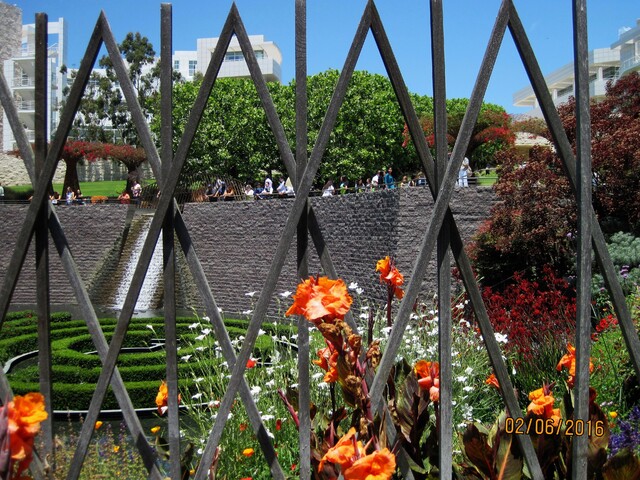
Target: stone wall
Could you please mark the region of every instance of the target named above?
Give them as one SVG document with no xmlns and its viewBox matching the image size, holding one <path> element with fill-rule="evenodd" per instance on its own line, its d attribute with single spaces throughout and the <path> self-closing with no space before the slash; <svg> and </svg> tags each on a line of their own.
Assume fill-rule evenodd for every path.
<svg viewBox="0 0 640 480">
<path fill-rule="evenodd" d="M 22 159 L 17 157 L 0 152 L 0 181 L 3 185 L 8 186 L 25 185 L 30 184 L 29 176 Z M 54 175 L 53 180 L 54 183 L 63 183 L 65 172 L 65 166 L 64 162 L 59 162 Z"/>
<path fill-rule="evenodd" d="M 364 290 L 363 296 L 372 301 L 383 302 L 386 294 L 375 272 L 375 262 L 386 254 L 395 257 L 399 268 L 408 280 L 419 250 L 433 205 L 426 188 L 416 187 L 401 190 L 329 197 L 314 197 L 309 200 L 322 226 L 323 236 L 339 275 L 348 283 L 357 282 Z M 270 200 L 186 204 L 183 212 L 196 252 L 208 278 L 209 284 L 219 307 L 228 312 L 242 312 L 249 309 L 257 298 L 245 294 L 255 291 L 259 292 L 263 285 L 294 199 L 274 199 Z M 82 266 L 83 278 L 93 287 L 105 279 L 96 277 L 106 259 L 121 240 L 127 208 L 119 205 L 58 206 L 58 210 L 75 257 Z M 468 240 L 488 213 L 496 198 L 490 188 L 456 189 L 451 207 L 464 239 Z M 4 248 L 0 250 L 0 276 L 4 275 L 26 207 L 0 205 L 0 214 L 6 226 Z M 297 282 L 295 237 L 286 258 L 270 310 L 271 315 L 288 307 L 290 299 L 283 300 L 281 293 L 295 290 Z M 33 299 L 33 260 L 21 276 L 21 282 L 14 296 L 14 303 L 31 303 Z M 67 303 L 72 302 L 63 276 L 53 272 L 52 303 Z M 179 301 L 184 308 L 198 308 L 202 306 L 195 285 L 182 287 Z M 435 291 L 435 270 L 433 262 L 423 281 L 423 293 L 427 295 Z M 315 247 L 311 244 L 309 274 L 322 273 Z M 59 259 L 52 259 L 52 271 L 60 267 Z"/>
</svg>

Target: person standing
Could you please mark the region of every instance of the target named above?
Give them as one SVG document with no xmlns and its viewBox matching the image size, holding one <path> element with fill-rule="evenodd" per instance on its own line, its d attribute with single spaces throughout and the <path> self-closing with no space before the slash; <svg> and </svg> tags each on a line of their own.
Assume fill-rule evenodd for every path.
<svg viewBox="0 0 640 480">
<path fill-rule="evenodd" d="M 132 188 L 132 193 L 133 203 L 135 204 L 139 204 L 141 199 L 141 196 L 142 188 L 138 181 L 136 180 Z"/>
<path fill-rule="evenodd" d="M 392 174 L 392 167 L 389 167 L 384 177 L 384 183 L 386 188 L 389 189 L 395 189 L 395 180 Z"/>
<path fill-rule="evenodd" d="M 468 187 L 468 177 L 471 173 L 471 169 L 469 159 L 465 157 L 459 171 L 458 185 L 461 187 Z"/>
</svg>

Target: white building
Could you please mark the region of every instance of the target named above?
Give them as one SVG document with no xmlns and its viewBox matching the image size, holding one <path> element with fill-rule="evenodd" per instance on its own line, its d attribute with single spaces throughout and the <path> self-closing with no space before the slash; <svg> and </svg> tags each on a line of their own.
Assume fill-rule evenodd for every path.
<svg viewBox="0 0 640 480">
<path fill-rule="evenodd" d="M 606 92 L 606 84 L 611 80 L 616 80 L 620 73 L 620 47 L 596 49 L 589 52 L 589 93 L 591 98 L 603 97 Z M 572 62 L 544 77 L 555 106 L 564 103 L 572 96 L 575 96 L 575 80 L 574 63 Z M 528 86 L 513 94 L 513 105 L 520 107 L 530 107 L 532 109 L 524 114 L 535 117 L 543 117 L 539 104 L 532 87 Z"/>
<path fill-rule="evenodd" d="M 633 71 L 640 71 L 640 19 L 638 19 L 634 28 L 623 29 L 620 31 L 618 41 L 612 44 L 611 48 L 620 48 L 620 75 L 624 75 Z"/>
<path fill-rule="evenodd" d="M 21 48 L 9 59 L 4 62 L 3 72 L 11 90 L 17 107 L 20 120 L 26 129 L 29 140 L 34 141 L 35 111 L 35 24 L 22 25 L 22 35 Z M 62 99 L 62 93 L 67 81 L 67 74 L 61 72 L 61 67 L 66 64 L 67 49 L 66 42 L 67 33 L 66 24 L 63 18 L 59 18 L 57 22 L 48 22 L 49 43 L 47 65 L 49 76 L 47 84 L 47 140 L 49 140 L 57 127 L 59 119 L 59 103 Z M 5 115 L 3 134 L 3 151 L 15 150 L 16 146 L 12 131 L 8 126 L 8 121 Z"/>
<path fill-rule="evenodd" d="M 204 75 L 209 65 L 211 58 L 220 38 L 201 38 L 196 41 L 197 51 L 176 51 L 173 55 L 173 68 L 181 73 L 182 77 L 187 81 L 191 81 L 197 73 Z M 271 41 L 266 41 L 263 35 L 250 35 L 249 39 L 262 73 L 267 81 L 281 82 L 281 73 L 282 55 L 280 49 Z M 219 73 L 219 78 L 227 77 L 244 78 L 250 77 L 249 71 L 236 36 L 231 41 Z"/>
</svg>

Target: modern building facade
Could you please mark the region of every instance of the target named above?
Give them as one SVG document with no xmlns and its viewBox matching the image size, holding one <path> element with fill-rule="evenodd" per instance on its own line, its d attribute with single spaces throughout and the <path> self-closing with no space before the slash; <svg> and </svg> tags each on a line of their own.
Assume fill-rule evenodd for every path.
<svg viewBox="0 0 640 480">
<path fill-rule="evenodd" d="M 602 98 L 606 93 L 606 86 L 609 81 L 615 81 L 621 76 L 633 71 L 640 71 L 640 18 L 634 28 L 623 28 L 619 30 L 618 40 L 608 48 L 595 49 L 589 52 L 589 94 L 592 99 Z M 573 61 L 544 77 L 549 91 L 555 104 L 558 105 L 566 102 L 570 96 L 575 96 L 575 82 L 574 63 Z M 532 87 L 528 86 L 518 91 L 513 94 L 513 106 L 532 108 L 525 115 L 536 117 L 542 117 L 542 113 Z"/>
<path fill-rule="evenodd" d="M 176 51 L 173 56 L 173 68 L 180 73 L 185 80 L 190 81 L 198 74 L 205 74 L 214 51 L 220 38 L 201 38 L 196 41 L 197 51 Z M 249 39 L 262 73 L 266 81 L 281 82 L 281 75 L 282 55 L 280 50 L 274 42 L 265 40 L 263 35 L 250 35 Z M 247 78 L 250 74 L 238 41 L 235 35 L 231 41 L 219 73 L 220 78 L 228 77 Z"/>
<path fill-rule="evenodd" d="M 16 52 L 20 49 L 21 39 L 22 11 L 17 7 L 0 1 L 0 68 L 3 68 L 4 62 L 14 56 Z M 6 123 L 4 117 L 2 108 L 0 105 L 0 139 L 3 139 L 3 131 L 10 128 Z"/>
<path fill-rule="evenodd" d="M 35 24 L 22 25 L 21 38 L 18 47 L 12 54 L 10 58 L 4 61 L 3 70 L 4 76 L 12 91 L 20 119 L 29 139 L 34 141 L 35 111 Z M 59 104 L 62 99 L 63 90 L 67 83 L 67 73 L 61 69 L 66 63 L 67 49 L 66 45 L 67 31 L 66 23 L 62 17 L 57 21 L 48 23 L 49 40 L 47 65 L 49 76 L 47 84 L 47 140 L 50 140 L 58 125 Z M 8 128 L 7 117 L 3 115 L 3 151 L 10 151 L 16 148 L 13 132 Z"/>
<path fill-rule="evenodd" d="M 620 32 L 618 41 L 612 44 L 611 48 L 620 48 L 620 76 L 624 75 L 633 71 L 640 71 L 640 19 L 637 19 L 635 28 L 624 29 Z"/>
</svg>

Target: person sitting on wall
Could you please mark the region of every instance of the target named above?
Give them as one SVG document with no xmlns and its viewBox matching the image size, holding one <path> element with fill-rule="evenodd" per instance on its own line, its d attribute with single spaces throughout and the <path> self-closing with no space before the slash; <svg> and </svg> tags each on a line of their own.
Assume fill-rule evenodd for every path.
<svg viewBox="0 0 640 480">
<path fill-rule="evenodd" d="M 122 191 L 122 192 L 118 197 L 118 201 L 122 204 L 130 204 L 130 196 L 126 189 Z"/>
<path fill-rule="evenodd" d="M 230 186 L 227 186 L 225 191 L 222 196 L 222 199 L 226 201 L 230 201 L 235 200 L 235 191 L 232 184 L 228 185 Z"/>
<path fill-rule="evenodd" d="M 71 205 L 73 204 L 75 199 L 75 195 L 71 187 L 69 186 L 67 189 L 65 194 L 66 202 L 67 205 Z"/>
<path fill-rule="evenodd" d="M 287 190 L 286 184 L 284 178 L 280 177 L 280 179 L 279 184 L 277 188 L 277 192 L 280 197 L 282 197 L 286 196 Z"/>
<path fill-rule="evenodd" d="M 140 204 L 142 188 L 138 181 L 136 180 L 131 190 L 132 192 L 132 199 L 134 204 Z"/>
<path fill-rule="evenodd" d="M 250 184 L 246 184 L 244 188 L 244 193 L 247 197 L 252 198 L 254 195 L 254 190 Z"/>
<path fill-rule="evenodd" d="M 79 188 L 76 192 L 75 197 L 75 203 L 79 205 L 84 205 L 84 199 L 82 193 L 80 189 Z"/>
<path fill-rule="evenodd" d="M 205 191 L 205 195 L 208 201 L 212 202 L 216 200 L 214 198 L 215 194 L 215 190 L 212 184 L 208 184 L 207 188 Z"/>
</svg>

